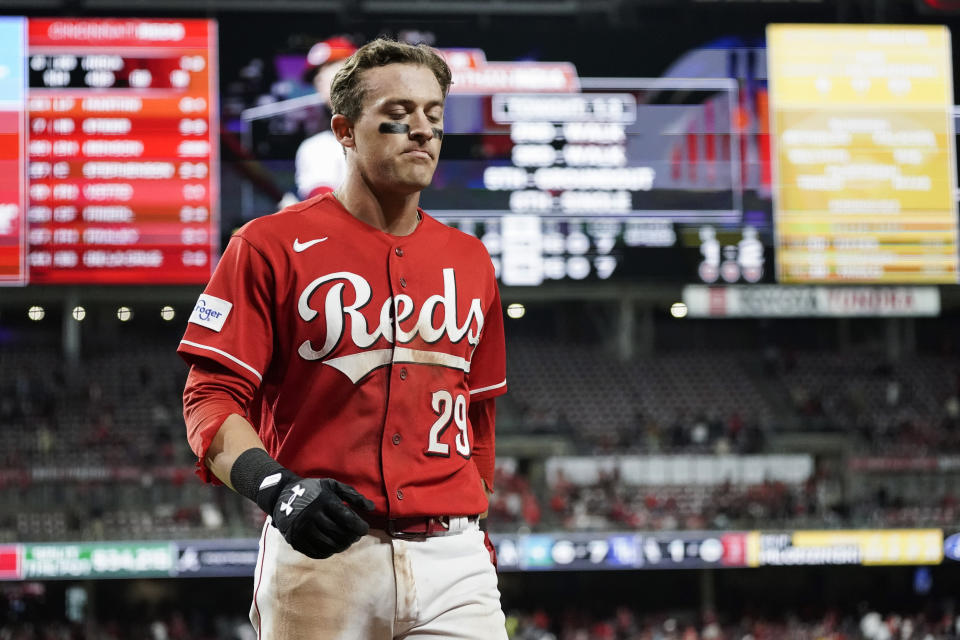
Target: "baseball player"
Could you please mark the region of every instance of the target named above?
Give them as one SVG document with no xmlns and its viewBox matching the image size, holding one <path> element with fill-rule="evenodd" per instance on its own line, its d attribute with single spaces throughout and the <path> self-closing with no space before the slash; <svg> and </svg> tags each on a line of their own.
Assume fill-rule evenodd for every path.
<svg viewBox="0 0 960 640">
<path fill-rule="evenodd" d="M 295 158 L 295 178 L 298 196 L 303 199 L 330 192 L 340 185 L 346 175 L 346 164 L 342 148 L 331 130 L 326 129 L 307 138 L 298 147 Z M 330 93 L 330 84 L 346 59 L 356 51 L 354 44 L 344 36 L 336 36 L 314 45 L 307 54 L 308 68 L 303 77 L 313 84 L 317 92 L 324 102 L 325 108 L 329 107 Z"/>
<path fill-rule="evenodd" d="M 494 399 L 506 391 L 502 311 L 491 259 L 479 240 L 443 225 L 418 208 L 419 192 L 431 182 L 441 147 L 444 103 L 451 77 L 447 65 L 431 48 L 378 40 L 361 47 L 338 72 L 332 84 L 332 130 L 346 152 L 347 173 L 338 190 L 249 222 L 233 236 L 209 284 L 197 302 L 178 350 L 191 367 L 183 397 L 188 439 L 199 459 L 198 472 L 207 481 L 218 479 L 254 502 L 269 516 L 263 529 L 250 616 L 260 639 L 316 638 L 389 640 L 431 638 L 494 640 L 506 638 L 495 571 L 477 520 L 486 511 L 494 473 Z"/>
</svg>

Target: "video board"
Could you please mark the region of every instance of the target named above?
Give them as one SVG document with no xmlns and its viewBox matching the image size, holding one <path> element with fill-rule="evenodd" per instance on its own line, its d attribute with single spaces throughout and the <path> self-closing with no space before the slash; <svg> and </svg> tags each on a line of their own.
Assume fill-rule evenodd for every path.
<svg viewBox="0 0 960 640">
<path fill-rule="evenodd" d="M 774 163 L 777 175 L 775 197 L 776 259 L 779 281 L 788 283 L 827 282 L 929 284 L 958 282 L 958 263 L 955 144 L 950 35 L 944 26 L 832 25 L 771 25 L 768 29 L 772 129 L 775 135 Z"/>
<path fill-rule="evenodd" d="M 217 118 L 217 37 L 215 24 L 210 20 L 46 19 L 6 18 L 2 25 L 26 37 L 0 39 L 0 54 L 10 67 L 22 72 L 24 94 L 17 112 L 0 118 L 0 151 L 15 144 L 3 123 L 12 118 L 26 124 L 17 176 L 26 175 L 28 184 L 15 203 L 20 233 L 17 248 L 25 267 L 16 275 L 5 267 L 4 275 L 14 284 L 102 284 L 125 283 L 178 284 L 205 283 L 209 277 L 219 247 Z M 6 183 L 0 196 L 0 206 L 12 201 L 13 187 Z M 2 247 L 8 252 L 12 245 L 4 235 Z M 0 253 L 0 266 L 11 261 Z"/>
<path fill-rule="evenodd" d="M 0 18 L 0 284 L 22 284 L 26 282 L 25 229 L 24 201 L 25 193 L 25 144 L 26 136 L 24 115 L 26 95 L 25 72 L 22 53 L 25 46 L 26 34 L 23 19 Z"/>
<path fill-rule="evenodd" d="M 729 126 L 736 107 L 736 84 L 730 79 L 582 78 L 576 92 L 451 94 L 445 114 L 445 150 L 432 185 L 422 196 L 423 207 L 447 223 L 481 237 L 493 257 L 504 285 L 538 285 L 548 280 L 646 276 L 637 248 L 672 248 L 679 244 L 678 227 L 740 224 L 742 216 L 739 150 Z M 680 149 L 702 155 L 694 170 L 676 160 Z M 676 95 L 683 93 L 687 102 L 678 103 Z M 685 133 L 695 127 L 694 139 Z"/>
<path fill-rule="evenodd" d="M 733 70 L 725 77 L 581 78 L 571 62 L 490 62 L 479 49 L 443 49 L 455 75 L 446 111 L 444 149 L 433 184 L 422 194 L 421 205 L 437 218 L 484 240 L 504 285 L 534 286 L 556 280 L 646 280 L 714 283 L 800 282 L 909 283 L 957 282 L 958 272 L 949 34 L 937 27 L 859 27 L 804 25 L 795 35 L 770 27 L 770 57 L 754 56 L 756 70 L 746 80 Z M 0 45 L 0 162 L 6 170 L 0 184 L 0 283 L 205 283 L 225 234 L 248 219 L 276 211 L 278 199 L 235 208 L 245 220 L 219 220 L 217 34 L 211 20 L 2 19 Z M 284 147 L 277 156 L 251 120 L 244 150 L 256 156 L 283 191 L 296 145 Z M 302 134 L 303 113 L 289 108 L 314 96 L 275 100 L 251 109 L 271 133 Z M 766 67 L 772 79 L 771 110 L 767 110 Z M 800 57 L 785 54 L 786 40 L 800 46 Z M 777 170 L 770 176 L 770 140 Z M 839 63 L 823 57 L 831 46 Z"/>
<path fill-rule="evenodd" d="M 443 150 L 432 184 L 421 195 L 420 206 L 443 222 L 481 239 L 490 253 L 503 285 L 536 286 L 553 281 L 642 280 L 756 282 L 773 277 L 764 243 L 770 237 L 769 212 L 744 214 L 744 146 L 733 121 L 743 120 L 743 101 L 737 80 L 725 77 L 689 78 L 583 78 L 570 62 L 493 62 L 477 49 L 441 49 L 452 69 L 453 79 L 445 108 Z M 299 140 L 294 133 L 329 119 L 316 96 L 305 95 L 247 108 L 237 123 L 246 147 L 255 150 L 280 191 L 293 191 L 293 155 Z M 245 220 L 272 212 L 275 201 L 255 199 L 252 179 L 246 185 L 240 208 Z M 298 69 L 295 61 L 285 60 L 276 67 Z M 298 82 L 292 73 L 277 85 Z"/>
</svg>

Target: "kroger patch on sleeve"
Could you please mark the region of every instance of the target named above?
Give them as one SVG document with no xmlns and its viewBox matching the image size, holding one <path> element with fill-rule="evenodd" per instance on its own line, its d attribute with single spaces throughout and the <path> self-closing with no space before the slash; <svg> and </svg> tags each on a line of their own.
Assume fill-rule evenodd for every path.
<svg viewBox="0 0 960 640">
<path fill-rule="evenodd" d="M 193 311 L 188 321 L 215 331 L 220 332 L 228 315 L 234 305 L 230 302 L 207 294 L 201 294 Z"/>
</svg>

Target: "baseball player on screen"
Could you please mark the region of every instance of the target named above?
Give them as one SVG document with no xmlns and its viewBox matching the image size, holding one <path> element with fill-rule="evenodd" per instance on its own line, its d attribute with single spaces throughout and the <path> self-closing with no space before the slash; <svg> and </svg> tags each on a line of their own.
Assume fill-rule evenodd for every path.
<svg viewBox="0 0 960 640">
<path fill-rule="evenodd" d="M 487 508 L 494 467 L 494 398 L 506 391 L 502 311 L 491 259 L 480 241 L 440 223 L 418 208 L 420 191 L 431 183 L 441 147 L 444 103 L 452 76 L 443 59 L 431 48 L 378 39 L 358 49 L 336 75 L 331 89 L 332 129 L 346 152 L 347 177 L 337 190 L 248 223 L 234 235 L 191 316 L 178 350 L 191 367 L 184 395 L 184 416 L 201 477 L 221 480 L 269 514 L 262 535 L 250 616 L 260 639 L 320 638 L 377 640 L 435 638 L 506 639 L 496 574 L 477 520 Z"/>
<path fill-rule="evenodd" d="M 305 139 L 299 146 L 295 156 L 295 177 L 298 196 L 302 199 L 333 191 L 343 181 L 346 171 L 343 149 L 331 129 L 325 129 Z M 307 70 L 304 76 L 314 87 L 318 95 L 322 98 L 324 111 L 330 108 L 330 86 L 333 79 L 348 57 L 356 51 L 356 47 L 346 36 L 335 36 L 314 45 L 307 54 Z"/>
</svg>

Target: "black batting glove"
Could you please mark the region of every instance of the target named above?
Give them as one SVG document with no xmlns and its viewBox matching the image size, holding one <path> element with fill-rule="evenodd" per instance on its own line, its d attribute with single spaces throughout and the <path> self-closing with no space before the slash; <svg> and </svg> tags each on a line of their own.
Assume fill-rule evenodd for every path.
<svg viewBox="0 0 960 640">
<path fill-rule="evenodd" d="M 231 483 L 236 491 L 256 502 L 261 509 L 272 517 L 272 523 L 294 549 L 312 558 L 324 559 L 347 548 L 368 532 L 369 525 L 358 516 L 356 510 L 371 511 L 374 507 L 373 503 L 351 486 L 329 478 L 302 478 L 273 460 L 263 449 L 253 448 L 241 453 L 231 469 Z"/>
<path fill-rule="evenodd" d="M 294 476 L 287 480 L 277 495 L 271 514 L 273 523 L 292 547 L 298 551 L 312 558 L 323 559 L 346 549 L 369 531 L 369 525 L 358 516 L 355 510 L 371 511 L 374 507 L 373 503 L 350 486 L 330 478 L 299 478 Z"/>
</svg>

